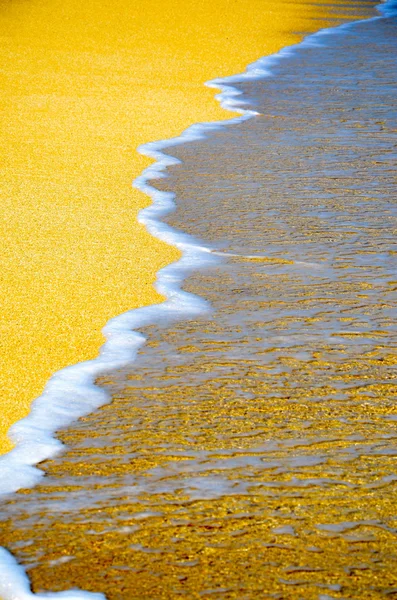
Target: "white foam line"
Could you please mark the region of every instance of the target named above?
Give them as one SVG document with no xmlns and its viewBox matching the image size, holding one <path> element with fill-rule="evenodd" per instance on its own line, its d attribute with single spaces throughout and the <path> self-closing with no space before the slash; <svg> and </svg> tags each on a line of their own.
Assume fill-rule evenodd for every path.
<svg viewBox="0 0 397 600">
<path fill-rule="evenodd" d="M 33 402 L 29 415 L 12 426 L 9 431 L 9 435 L 15 446 L 10 452 L 0 458 L 0 495 L 10 494 L 21 488 L 32 487 L 40 481 L 45 474 L 34 465 L 55 456 L 62 450 L 63 444 L 53 436 L 56 432 L 111 400 L 104 390 L 95 385 L 96 378 L 105 373 L 131 364 L 146 339 L 136 329 L 168 319 L 193 318 L 211 309 L 205 300 L 181 290 L 180 284 L 191 270 L 219 261 L 212 249 L 201 244 L 191 236 L 175 230 L 158 220 L 175 208 L 174 193 L 158 191 L 149 184 L 150 180 L 165 176 L 167 167 L 180 162 L 162 151 L 166 148 L 206 138 L 208 133 L 228 125 L 241 122 L 258 114 L 254 111 L 244 109 L 245 102 L 238 98 L 242 93 L 231 84 L 272 76 L 273 67 L 285 58 L 293 55 L 297 48 L 323 46 L 323 38 L 331 34 L 340 33 L 355 23 L 348 23 L 335 28 L 325 29 L 307 37 L 300 43 L 283 49 L 275 55 L 262 58 L 248 66 L 245 73 L 208 82 L 207 86 L 222 90 L 216 97 L 223 108 L 240 113 L 239 117 L 225 121 L 192 125 L 177 138 L 145 144 L 137 150 L 157 161 L 146 169 L 133 185 L 153 198 L 153 204 L 139 213 L 139 221 L 144 224 L 152 235 L 179 248 L 183 255 L 179 261 L 160 270 L 157 276 L 156 289 L 167 298 L 163 303 L 132 310 L 110 320 L 102 330 L 106 340 L 97 358 L 62 369 L 50 378 L 42 395 Z M 33 594 L 30 590 L 29 580 L 23 568 L 6 549 L 0 548 L 0 600 L 19 600 L 43 598 L 50 600 L 104 600 L 104 595 L 74 590 L 50 594 Z M 386 17 L 396 13 L 396 0 L 389 0 L 380 9 Z"/>
<path fill-rule="evenodd" d="M 40 599 L 45 600 L 104 600 L 105 596 L 100 593 L 92 593 L 76 589 L 64 592 L 52 593 L 34 594 L 31 592 L 29 579 L 24 570 L 10 553 L 4 549 L 0 547 L 0 598 L 3 600 L 36 600 Z"/>
</svg>

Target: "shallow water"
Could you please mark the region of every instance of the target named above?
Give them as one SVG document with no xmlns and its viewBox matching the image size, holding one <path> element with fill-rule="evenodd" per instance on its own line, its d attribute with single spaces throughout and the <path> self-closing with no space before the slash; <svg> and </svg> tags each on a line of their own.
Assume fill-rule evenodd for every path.
<svg viewBox="0 0 397 600">
<path fill-rule="evenodd" d="M 131 368 L 103 377 L 102 384 L 113 394 L 113 402 L 60 434 L 70 448 L 64 455 L 43 465 L 48 475 L 41 486 L 13 497 L 0 511 L 6 527 L 0 541 L 28 566 L 35 591 L 76 587 L 106 592 L 109 598 L 268 598 L 397 598 L 396 555 L 396 443 L 395 328 L 396 248 L 394 244 L 397 209 L 393 201 L 395 152 L 397 19 L 378 19 L 322 37 L 323 46 L 302 49 L 273 68 L 273 77 L 238 85 L 260 117 L 211 134 L 207 140 L 173 148 L 170 153 L 184 162 L 169 169 L 169 177 L 155 182 L 156 188 L 177 193 L 177 211 L 165 220 L 204 241 L 215 250 L 219 263 L 188 278 L 183 288 L 208 300 L 213 310 L 194 320 L 155 325 L 142 330 L 149 339 Z"/>
</svg>

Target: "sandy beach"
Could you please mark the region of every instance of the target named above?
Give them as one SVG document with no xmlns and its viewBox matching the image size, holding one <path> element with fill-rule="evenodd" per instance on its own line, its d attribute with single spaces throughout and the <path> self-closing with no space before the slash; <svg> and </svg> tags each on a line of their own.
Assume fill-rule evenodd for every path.
<svg viewBox="0 0 397 600">
<path fill-rule="evenodd" d="M 396 9 L 392 1 L 376 9 L 374 3 L 201 2 L 196 5 L 180 3 L 90 2 L 34 0 L 10 5 L 0 11 L 4 33 L 0 45 L 7 66 L 2 101 L 4 118 L 2 222 L 3 260 L 3 391 L 0 412 L 4 417 L 1 450 L 10 448 L 5 429 L 25 414 L 53 371 L 96 356 L 102 342 L 101 330 L 108 319 L 131 308 L 146 306 L 106 328 L 108 339 L 98 360 L 59 373 L 28 417 L 13 428 L 23 442 L 0 459 L 0 600 L 42 597 L 87 600 L 198 599 L 375 600 L 396 595 L 396 361 L 395 149 L 397 38 Z M 202 82 L 244 71 L 247 63 L 297 41 L 293 48 L 257 61 L 248 74 L 233 77 L 233 87 L 250 116 L 221 127 L 195 127 L 196 135 L 149 146 L 167 153 L 136 182 L 155 199 L 139 220 L 183 249 L 183 259 L 159 273 L 159 286 L 168 299 L 164 302 L 153 286 L 158 270 L 178 258 L 178 251 L 150 236 L 138 223 L 138 211 L 151 201 L 131 185 L 150 162 L 136 151 L 140 144 L 179 135 L 192 123 L 230 118 Z M 175 196 L 175 210 L 159 215 L 158 206 Z"/>
<path fill-rule="evenodd" d="M 295 2 L 206 0 L 199 3 L 117 0 L 110 4 L 92 0 L 82 3 L 75 0 L 33 0 L 28 3 L 3 3 L 0 12 L 0 52 L 4 71 L 1 93 L 1 203 L 0 234 L 2 259 L 1 280 L 1 345 L 0 451 L 5 452 L 12 446 L 6 435 L 9 426 L 27 414 L 32 400 L 41 393 L 49 377 L 60 368 L 95 357 L 103 341 L 101 330 L 109 318 L 131 309 L 163 300 L 153 288 L 157 270 L 178 258 L 177 250 L 151 237 L 137 221 L 137 212 L 150 201 L 130 185 L 150 161 L 135 151 L 140 144 L 178 135 L 192 123 L 230 118 L 214 99 L 215 91 L 203 86 L 206 80 L 243 71 L 249 62 L 300 40 L 303 34 L 327 26 L 330 15 L 336 17 L 334 1 L 317 5 L 300 0 Z M 349 18 L 355 7 L 351 2 Z"/>
<path fill-rule="evenodd" d="M 151 320 L 136 327 L 146 338 L 133 361 L 98 378 L 96 387 L 106 390 L 112 401 L 56 432 L 65 447 L 62 453 L 37 465 L 44 478 L 35 486 L 4 498 L 0 506 L 0 542 L 26 570 L 33 593 L 62 592 L 75 600 L 72 590 L 86 590 L 79 600 L 95 600 L 86 592 L 103 593 L 108 600 L 176 599 L 268 600 L 378 600 L 395 596 L 396 478 L 396 320 L 395 175 L 394 171 L 396 106 L 397 21 L 392 17 L 365 20 L 309 37 L 292 51 L 257 63 L 271 67 L 271 76 L 234 80 L 247 106 L 260 113 L 246 121 L 212 130 L 207 137 L 166 148 L 168 155 L 180 160 L 167 167 L 167 177 L 150 180 L 159 193 L 176 193 L 177 208 L 160 221 L 196 237 L 205 248 L 216 248 L 216 262 L 199 263 L 183 277 L 182 290 L 208 302 L 206 312 L 168 313 L 163 305 L 151 313 Z M 5 570 L 0 551 L 0 597 L 6 588 L 5 600 L 14 600 L 15 579 Z M 373 6 L 362 5 L 370 17 Z"/>
</svg>

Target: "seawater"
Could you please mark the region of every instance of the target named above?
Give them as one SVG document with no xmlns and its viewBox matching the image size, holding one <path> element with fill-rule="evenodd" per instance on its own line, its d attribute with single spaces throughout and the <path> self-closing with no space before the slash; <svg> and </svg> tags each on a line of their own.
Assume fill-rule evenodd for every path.
<svg viewBox="0 0 397 600">
<path fill-rule="evenodd" d="M 395 245 L 396 206 L 393 202 L 395 153 L 396 19 L 389 16 L 322 33 L 277 60 L 258 62 L 245 78 L 229 80 L 255 118 L 226 127 L 192 130 L 190 143 L 168 147 L 167 178 L 153 168 L 148 177 L 163 204 L 141 217 L 165 236 L 178 229 L 188 262 L 165 272 L 160 284 L 171 290 L 168 311 L 158 305 L 131 342 L 135 352 L 147 337 L 134 362 L 104 376 L 99 382 L 112 396 L 114 402 L 59 434 L 68 451 L 43 465 L 46 475 L 39 487 L 12 497 L 0 510 L 4 528 L 1 541 L 27 567 L 35 592 L 79 587 L 105 593 L 110 598 L 210 597 L 229 598 L 378 598 L 392 595 L 397 587 L 395 572 L 395 419 Z M 176 195 L 177 210 L 159 228 L 156 221 Z M 179 292 L 177 285 L 189 268 L 195 268 Z M 146 151 L 164 151 L 164 144 Z"/>
</svg>

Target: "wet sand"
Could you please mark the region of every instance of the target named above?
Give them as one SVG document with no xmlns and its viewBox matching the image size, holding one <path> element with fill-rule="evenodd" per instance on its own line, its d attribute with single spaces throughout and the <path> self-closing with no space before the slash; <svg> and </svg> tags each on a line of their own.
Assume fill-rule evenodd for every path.
<svg viewBox="0 0 397 600">
<path fill-rule="evenodd" d="M 50 375 L 63 367 L 95 357 L 103 341 L 101 330 L 109 318 L 136 307 L 162 301 L 153 286 L 157 270 L 178 258 L 178 251 L 152 238 L 137 221 L 137 211 L 148 204 L 148 198 L 130 187 L 132 181 L 150 161 L 135 152 L 141 143 L 175 136 L 192 123 L 228 118 L 214 99 L 214 91 L 202 86 L 206 80 L 242 71 L 249 62 L 299 40 L 302 33 L 325 27 L 330 16 L 353 16 L 356 6 L 326 2 L 318 5 L 302 1 L 293 2 L 205 0 L 198 3 L 117 0 L 109 4 L 94 0 L 34 0 L 27 2 L 2 2 L 0 9 L 0 53 L 4 71 L 0 98 L 2 139 L 1 148 L 0 234 L 2 259 L 1 280 L 2 307 L 0 348 L 1 354 L 0 451 L 7 451 L 12 445 L 5 435 L 10 425 L 27 414 L 31 401 L 40 394 Z"/>
<path fill-rule="evenodd" d="M 325 48 L 304 49 L 275 68 L 274 77 L 239 86 L 262 116 L 212 134 L 209 139 L 168 150 L 184 162 L 169 169 L 169 178 L 155 182 L 159 189 L 176 192 L 178 208 L 166 221 L 198 237 L 225 254 L 218 265 L 189 276 L 183 288 L 210 300 L 213 312 L 188 321 L 156 324 L 143 330 L 149 340 L 132 366 L 101 380 L 114 401 L 59 435 L 70 448 L 63 456 L 42 465 L 47 475 L 40 487 L 18 494 L 2 508 L 3 532 L 0 540 L 28 567 L 35 592 L 76 587 L 105 592 L 110 599 L 141 598 L 259 598 L 315 600 L 333 598 L 377 600 L 396 596 L 395 433 L 396 408 L 395 251 L 396 204 L 393 200 L 395 127 L 396 19 L 359 24 L 348 34 L 330 37 Z"/>
</svg>

